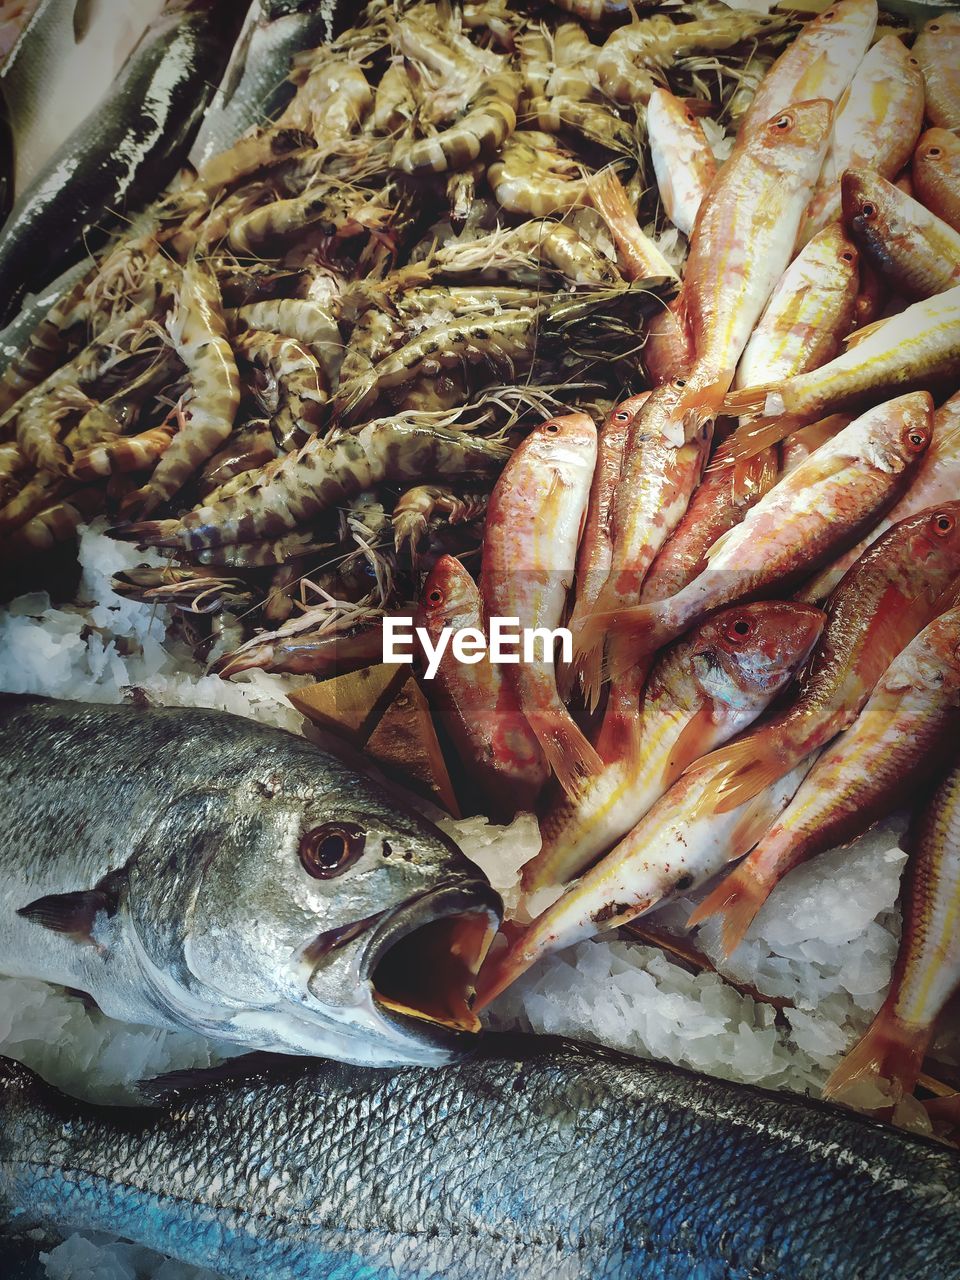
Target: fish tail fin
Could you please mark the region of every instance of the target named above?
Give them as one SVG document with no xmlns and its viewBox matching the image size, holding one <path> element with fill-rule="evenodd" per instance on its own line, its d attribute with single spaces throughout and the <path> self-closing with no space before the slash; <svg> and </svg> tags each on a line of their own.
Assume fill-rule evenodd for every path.
<svg viewBox="0 0 960 1280">
<path fill-rule="evenodd" d="M 621 637 L 630 642 L 611 645 L 604 660 L 604 679 L 611 680 L 622 678 L 636 665 L 682 633 L 686 619 L 673 613 L 668 600 L 639 605 L 602 615 L 595 615 L 594 620 L 600 632 Z"/>
<path fill-rule="evenodd" d="M 860 1040 L 845 1056 L 826 1082 L 823 1092 L 825 1097 L 833 1097 L 843 1093 L 854 1083 L 861 1080 L 889 1081 L 896 1091 L 890 1102 L 898 1101 L 901 1096 L 912 1093 L 919 1075 L 930 1035 L 926 1029 L 904 1024 L 884 1004 Z"/>
<path fill-rule="evenodd" d="M 782 778 L 798 761 L 784 756 L 780 751 L 775 750 L 769 735 L 761 731 L 726 744 L 705 755 L 689 768 L 688 773 L 710 773 L 710 778 L 705 781 L 699 808 L 701 814 L 713 813 L 720 814 L 728 813 L 751 800 L 767 787 Z"/>
<path fill-rule="evenodd" d="M 770 417 L 760 417 L 748 423 L 743 424 L 725 441 L 723 457 L 711 462 L 710 467 L 737 465 L 770 451 L 805 422 L 802 417 L 784 414 Z"/>
<path fill-rule="evenodd" d="M 759 384 L 753 387 L 743 388 L 727 393 L 723 402 L 723 411 L 732 416 L 742 416 L 750 414 L 762 414 L 768 395 L 776 390 L 775 384 Z"/>
<path fill-rule="evenodd" d="M 770 490 L 778 480 L 780 472 L 778 450 L 773 445 L 747 458 L 734 463 L 732 480 L 734 501 L 740 504 L 752 497 L 757 500 Z"/>
<path fill-rule="evenodd" d="M 743 940 L 750 926 L 772 890 L 774 882 L 767 882 L 757 878 L 745 864 L 741 864 L 721 881 L 717 886 L 695 909 L 687 921 L 688 929 L 715 915 L 721 916 L 721 939 L 725 957 L 729 958 Z"/>
<path fill-rule="evenodd" d="M 600 756 L 563 706 L 558 702 L 556 706 L 536 709 L 527 715 L 530 726 L 537 738 L 549 764 L 565 792 L 572 796 L 576 795 L 578 785 L 584 776 L 600 773 L 604 766 Z"/>
<path fill-rule="evenodd" d="M 592 713 L 598 705 L 603 684 L 603 639 L 582 653 L 577 664 L 584 698 L 588 710 Z"/>
</svg>

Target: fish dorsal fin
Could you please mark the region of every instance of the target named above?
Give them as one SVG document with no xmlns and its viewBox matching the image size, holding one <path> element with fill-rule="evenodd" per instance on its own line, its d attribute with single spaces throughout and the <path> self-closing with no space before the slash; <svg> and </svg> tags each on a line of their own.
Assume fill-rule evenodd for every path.
<svg viewBox="0 0 960 1280">
<path fill-rule="evenodd" d="M 97 945 L 92 933 L 96 918 L 102 911 L 108 918 L 115 915 L 119 907 L 120 895 L 126 880 L 126 868 L 106 874 L 93 889 L 43 896 L 16 911 L 19 916 L 54 932 L 66 935 L 78 943 Z"/>
</svg>

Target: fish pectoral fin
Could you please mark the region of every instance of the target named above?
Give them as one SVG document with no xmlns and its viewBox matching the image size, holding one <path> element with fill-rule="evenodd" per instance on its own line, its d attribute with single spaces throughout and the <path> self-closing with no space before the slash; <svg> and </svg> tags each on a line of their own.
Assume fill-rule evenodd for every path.
<svg viewBox="0 0 960 1280">
<path fill-rule="evenodd" d="M 93 933 L 97 916 L 102 913 L 111 918 L 118 910 L 120 893 L 126 874 L 124 869 L 104 876 L 93 889 L 43 896 L 16 910 L 18 915 L 51 931 L 65 935 L 82 944 L 98 945 Z"/>
</svg>

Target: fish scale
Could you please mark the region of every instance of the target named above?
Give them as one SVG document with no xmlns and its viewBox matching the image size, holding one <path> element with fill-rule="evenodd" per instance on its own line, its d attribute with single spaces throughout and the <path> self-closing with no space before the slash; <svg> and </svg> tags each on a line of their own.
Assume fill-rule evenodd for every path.
<svg viewBox="0 0 960 1280">
<path fill-rule="evenodd" d="M 681 1070 L 546 1038 L 492 1036 L 483 1055 L 455 1069 L 374 1071 L 321 1062 L 172 1092 L 161 1111 L 95 1109 L 67 1100 L 12 1063 L 0 1074 L 0 1207 L 9 1221 L 111 1231 L 233 1278 L 268 1274 L 272 1280 L 367 1277 L 532 1280 L 740 1280 L 752 1274 L 791 1280 L 827 1275 L 842 1280 L 949 1280 L 960 1266 L 960 1166 L 955 1153 L 930 1141 L 882 1128 L 837 1108 L 692 1075 Z"/>
</svg>

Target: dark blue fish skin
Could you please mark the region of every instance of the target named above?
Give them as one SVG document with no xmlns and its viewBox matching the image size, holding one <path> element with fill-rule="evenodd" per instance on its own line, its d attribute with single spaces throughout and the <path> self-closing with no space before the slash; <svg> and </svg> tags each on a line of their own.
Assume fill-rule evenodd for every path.
<svg viewBox="0 0 960 1280">
<path fill-rule="evenodd" d="M 108 236 L 114 218 L 132 216 L 172 179 L 186 154 L 214 87 L 222 74 L 244 15 L 244 0 L 189 0 L 171 7 L 156 20 L 119 75 L 99 108 L 69 137 L 17 203 L 0 236 L 0 324 L 11 318 L 25 292 L 42 288 L 71 262 Z"/>
<path fill-rule="evenodd" d="M 249 1076 L 172 1092 L 160 1112 L 88 1108 L 63 1098 L 11 1063 L 0 1087 L 0 1210 L 10 1225 L 105 1229 L 240 1280 L 362 1280 L 846 1280 L 955 1280 L 960 1273 L 960 1163 L 956 1151 L 865 1120 L 839 1108 L 708 1079 L 663 1066 L 553 1040 L 490 1036 L 484 1054 L 450 1068 L 379 1071 L 324 1063 L 262 1068 Z"/>
</svg>

